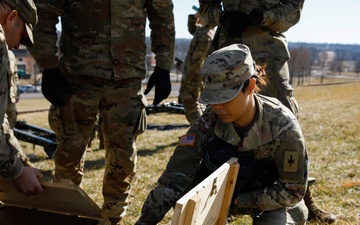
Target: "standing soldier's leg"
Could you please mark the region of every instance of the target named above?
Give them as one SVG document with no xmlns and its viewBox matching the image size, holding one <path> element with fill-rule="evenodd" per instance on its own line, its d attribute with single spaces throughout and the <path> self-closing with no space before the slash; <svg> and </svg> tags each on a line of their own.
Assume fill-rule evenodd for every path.
<svg viewBox="0 0 360 225">
<path fill-rule="evenodd" d="M 73 94 L 68 102 L 62 107 L 51 105 L 49 113 L 49 124 L 52 130 L 56 133 L 57 141 L 57 148 L 54 154 L 55 172 L 54 182 L 59 182 L 64 179 L 67 180 L 71 180 L 75 185 L 80 185 L 82 179 L 86 147 L 88 143 L 91 132 L 96 121 L 96 117 L 98 110 L 100 91 L 102 90 L 100 82 L 93 81 L 86 77 L 78 76 L 80 77 L 72 77 L 69 80 L 69 84 L 73 92 Z"/>
<path fill-rule="evenodd" d="M 268 80 L 268 85 L 260 91 L 260 94 L 264 94 L 263 95 L 277 98 L 278 100 L 292 111 L 297 118 L 298 116 L 299 110 L 297 102 L 294 96 L 294 91 L 289 82 L 289 71 L 287 61 L 287 59 L 283 58 L 275 59 L 277 58 L 263 58 L 255 60 L 258 65 L 266 65 L 266 76 Z"/>
<path fill-rule="evenodd" d="M 126 213 L 126 209 L 128 206 L 128 198 L 130 191 L 130 185 L 135 174 L 137 157 L 136 142 L 136 137 L 146 129 L 146 114 L 144 101 L 146 101 L 141 92 L 142 85 L 140 79 L 128 79 L 119 84 L 118 81 L 115 86 L 111 81 L 105 89 L 105 98 L 100 108 L 100 116 L 102 119 L 102 128 L 106 152 L 105 159 L 105 172 L 103 182 L 103 190 L 104 202 L 102 207 L 105 216 L 109 220 L 103 224 L 116 224 Z"/>
<path fill-rule="evenodd" d="M 88 151 L 92 151 L 92 141 L 95 139 L 96 135 L 96 131 L 98 130 L 99 124 L 99 115 L 97 115 L 97 119 L 95 123 L 91 133 L 90 136 L 88 143 L 87 148 Z"/>
<path fill-rule="evenodd" d="M 102 119 L 100 115 L 99 114 L 98 122 L 97 131 L 97 135 L 99 142 L 99 149 L 104 149 L 104 140 L 102 132 L 101 123 L 102 125 Z"/>
<path fill-rule="evenodd" d="M 179 92 L 185 111 L 185 115 L 190 124 L 193 124 L 199 116 L 203 113 L 205 106 L 204 106 L 198 102 L 199 97 L 202 90 L 202 84 L 201 77 L 199 76 L 193 76 L 193 79 L 189 80 L 186 76 L 186 74 L 184 74 L 181 81 L 181 87 Z"/>
</svg>

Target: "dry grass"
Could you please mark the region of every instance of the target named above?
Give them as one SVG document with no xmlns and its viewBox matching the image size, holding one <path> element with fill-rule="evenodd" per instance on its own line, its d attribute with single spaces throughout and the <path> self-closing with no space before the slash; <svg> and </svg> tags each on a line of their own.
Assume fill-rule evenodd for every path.
<svg viewBox="0 0 360 225">
<path fill-rule="evenodd" d="M 338 218 L 336 225 L 350 225 L 357 224 L 360 219 L 359 209 L 360 205 L 360 175 L 359 171 L 360 165 L 360 106 L 360 83 L 334 84 L 340 81 L 329 82 L 333 85 L 295 87 L 295 94 L 301 108 L 299 120 L 306 138 L 310 161 L 310 175 L 318 179 L 312 189 L 317 202 L 321 207 L 336 214 Z M 137 174 L 133 183 L 129 209 L 127 217 L 123 219 L 123 224 L 133 224 L 139 216 L 142 205 L 148 193 L 152 189 L 171 155 L 179 137 L 186 132 L 187 128 L 166 131 L 149 130 L 139 137 L 137 142 L 138 156 Z M 83 181 L 83 188 L 96 203 L 100 206 L 102 202 L 101 185 L 104 163 L 104 150 L 97 150 L 98 142 L 96 139 L 93 144 L 93 151 L 87 153 L 86 169 Z M 49 170 L 53 168 L 52 160 L 48 159 L 42 148 L 38 146 L 34 147 L 27 143 L 21 142 L 25 152 L 30 156 L 37 167 L 44 170 Z M 149 115 L 148 123 L 179 124 L 188 124 L 183 115 L 172 115 L 165 113 Z M 47 118 L 47 112 L 20 114 L 18 118 L 40 126 L 48 127 Z M 37 110 L 48 103 L 42 99 L 35 103 L 31 100 L 24 100 L 19 101 L 18 107 L 19 111 L 30 110 L 32 105 Z M 249 217 L 239 217 L 231 224 L 251 224 Z M 161 224 L 170 224 L 172 211 L 170 211 Z M 312 220 L 309 225 L 322 224 Z M 312 84 L 320 83 L 315 80 Z"/>
</svg>

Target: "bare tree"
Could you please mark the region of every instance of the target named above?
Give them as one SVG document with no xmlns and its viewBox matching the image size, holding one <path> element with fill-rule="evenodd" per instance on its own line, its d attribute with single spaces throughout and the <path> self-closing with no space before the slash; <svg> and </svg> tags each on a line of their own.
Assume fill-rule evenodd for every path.
<svg viewBox="0 0 360 225">
<path fill-rule="evenodd" d="M 322 84 L 323 83 L 323 79 L 325 74 L 325 68 L 327 64 L 328 60 L 328 53 L 326 51 L 322 51 L 324 52 L 321 52 L 319 58 L 321 69 L 321 79 L 320 83 Z"/>
<path fill-rule="evenodd" d="M 357 73 L 357 77 L 359 77 L 360 71 L 360 59 L 357 59 L 355 63 L 355 72 Z"/>
<path fill-rule="evenodd" d="M 334 61 L 331 63 L 331 67 L 330 68 L 333 74 L 335 74 L 336 72 L 340 73 L 338 74 L 341 75 L 343 68 L 343 61 L 341 57 L 336 57 Z"/>
<path fill-rule="evenodd" d="M 289 61 L 290 79 L 290 80 L 292 84 L 295 74 L 298 78 L 298 85 L 303 85 L 305 76 L 307 75 L 311 75 L 309 73 L 311 70 L 312 61 L 311 56 L 309 49 L 303 46 L 301 46 L 301 47 L 290 50 L 291 58 Z"/>
</svg>

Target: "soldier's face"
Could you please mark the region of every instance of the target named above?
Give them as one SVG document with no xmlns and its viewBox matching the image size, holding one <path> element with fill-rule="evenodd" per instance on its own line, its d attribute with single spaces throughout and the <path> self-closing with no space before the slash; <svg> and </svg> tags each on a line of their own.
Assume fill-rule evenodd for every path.
<svg viewBox="0 0 360 225">
<path fill-rule="evenodd" d="M 218 117 L 222 122 L 226 123 L 230 123 L 234 122 L 243 127 L 251 123 L 253 118 L 255 114 L 255 103 L 253 94 L 256 81 L 251 79 L 250 84 L 245 91 L 242 90 L 235 98 L 227 102 L 220 104 L 214 104 L 210 105 L 212 110 Z"/>
<path fill-rule="evenodd" d="M 15 49 L 19 48 L 21 38 L 27 37 L 24 21 L 21 19 L 16 10 L 13 10 L 7 17 L 5 23 L 3 27 L 5 32 L 6 40 L 9 49 Z"/>
</svg>

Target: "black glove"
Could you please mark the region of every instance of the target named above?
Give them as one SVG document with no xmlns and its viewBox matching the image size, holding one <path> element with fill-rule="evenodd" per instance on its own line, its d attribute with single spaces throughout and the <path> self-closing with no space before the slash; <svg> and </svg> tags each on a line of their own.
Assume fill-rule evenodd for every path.
<svg viewBox="0 0 360 225">
<path fill-rule="evenodd" d="M 237 36 L 241 35 L 244 30 L 250 25 L 248 25 L 248 21 L 247 19 L 248 15 L 240 11 L 225 11 L 221 14 L 220 19 L 220 24 L 225 28 L 227 32 L 233 36 Z"/>
<path fill-rule="evenodd" d="M 171 91 L 170 72 L 164 69 L 162 69 L 156 66 L 149 80 L 145 91 L 144 94 L 147 95 L 153 87 L 154 85 L 155 87 L 155 97 L 152 105 L 156 105 L 160 103 L 160 102 L 168 97 Z"/>
<path fill-rule="evenodd" d="M 42 86 L 42 92 L 45 98 L 54 105 L 59 106 L 63 106 L 72 93 L 72 92 L 68 84 L 66 79 L 63 74 L 58 67 L 53 69 L 44 70 L 43 72 L 41 88 Z"/>
<path fill-rule="evenodd" d="M 259 25 L 263 22 L 264 18 L 264 14 L 260 9 L 256 8 L 254 8 L 248 16 L 247 18 L 249 26 L 250 25 Z"/>
</svg>

